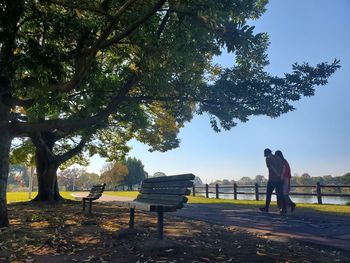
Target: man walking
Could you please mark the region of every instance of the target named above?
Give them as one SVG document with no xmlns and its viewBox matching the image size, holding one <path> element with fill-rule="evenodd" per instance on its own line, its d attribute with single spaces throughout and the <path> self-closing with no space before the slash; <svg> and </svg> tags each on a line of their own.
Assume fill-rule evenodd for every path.
<svg viewBox="0 0 350 263">
<path fill-rule="evenodd" d="M 277 156 L 273 155 L 271 150 L 267 148 L 267 149 L 264 150 L 264 155 L 266 159 L 266 163 L 268 170 L 268 180 L 266 192 L 266 196 L 265 207 L 260 208 L 259 207 L 260 211 L 267 212 L 269 211 L 269 207 L 271 200 L 271 196 L 274 189 L 276 192 L 277 199 L 280 203 L 282 208 L 280 212 L 281 214 L 285 214 L 286 212 L 286 206 L 285 201 L 283 195 L 283 182 L 282 178 L 283 168 L 283 160 Z"/>
</svg>

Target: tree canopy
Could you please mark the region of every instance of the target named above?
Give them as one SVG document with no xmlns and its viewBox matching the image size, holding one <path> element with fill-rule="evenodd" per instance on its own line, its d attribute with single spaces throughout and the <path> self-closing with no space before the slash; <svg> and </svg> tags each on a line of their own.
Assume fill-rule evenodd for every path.
<svg viewBox="0 0 350 263">
<path fill-rule="evenodd" d="M 135 158 L 128 157 L 124 162 L 128 169 L 128 174 L 124 179 L 124 183 L 129 186 L 130 189 L 132 189 L 132 186 L 136 184 L 140 184 L 143 179 L 145 179 L 145 175 L 144 166 L 142 163 L 142 161 Z"/>
<path fill-rule="evenodd" d="M 282 77 L 272 76 L 265 71 L 268 60 L 266 53 L 269 39 L 267 33 L 256 33 L 248 22 L 260 17 L 265 10 L 266 0 L 251 0 L 247 1 L 229 0 L 218 1 L 210 0 L 191 1 L 185 0 L 151 0 L 146 2 L 138 0 L 40 1 L 13 0 L 0 2 L 0 130 L 3 135 L 0 139 L 0 177 L 1 209 L 0 227 L 7 224 L 6 199 L 6 183 L 8 171 L 8 159 L 11 140 L 15 137 L 30 137 L 41 152 L 41 156 L 48 156 L 59 163 L 72 157 L 76 152 L 73 147 L 65 153 L 55 153 L 54 142 L 74 137 L 79 151 L 87 143 L 91 154 L 97 152 L 107 155 L 114 151 L 106 151 L 109 145 L 121 153 L 127 152 L 126 142 L 133 138 L 149 145 L 151 150 L 166 151 L 179 145 L 178 133 L 180 128 L 196 114 L 209 114 L 213 128 L 217 131 L 231 128 L 239 121 L 247 121 L 251 115 L 264 115 L 275 117 L 294 109 L 290 103 L 304 96 L 313 96 L 316 86 L 326 84 L 328 78 L 339 66 L 339 62 L 321 63 L 313 67 L 307 64 L 294 64 L 291 72 Z M 227 69 L 213 63 L 213 57 L 221 54 L 222 48 L 230 52 L 235 63 L 233 67 Z"/>
<path fill-rule="evenodd" d="M 106 183 L 106 187 L 110 189 L 114 189 L 114 187 L 124 183 L 125 179 L 125 178 L 128 174 L 128 167 L 121 161 L 116 161 L 109 163 L 105 164 L 105 165 L 101 174 L 101 179 L 100 177 L 101 182 Z"/>
<path fill-rule="evenodd" d="M 263 70 L 268 63 L 266 52 L 268 37 L 266 33 L 254 33 L 254 27 L 247 25 L 248 19 L 257 19 L 264 11 L 265 1 L 217 1 L 203 0 L 195 4 L 188 1 L 150 1 L 146 4 L 135 0 L 123 1 L 21 1 L 7 1 L 1 11 L 8 21 L 2 20 L 2 56 L 5 60 L 1 61 L 10 81 L 8 102 L 13 107 L 12 118 L 17 121 L 13 126 L 14 135 L 21 136 L 44 131 L 54 132 L 59 137 L 86 128 L 108 128 L 108 133 L 112 130 L 127 141 L 132 136 L 148 144 L 155 150 L 165 150 L 178 146 L 176 134 L 185 121 L 189 121 L 194 113 L 207 113 L 211 116 L 213 128 L 229 129 L 238 121 L 246 121 L 250 115 L 264 114 L 274 117 L 294 109 L 288 102 L 314 94 L 314 86 L 324 84 L 338 66 L 336 61 L 330 65 L 323 63 L 314 68 L 306 64 L 293 66 L 293 72 L 282 78 L 270 75 Z M 212 63 L 213 56 L 220 54 L 223 47 L 232 53 L 236 63 L 232 69 L 224 69 Z M 104 133 L 95 134 L 106 142 Z"/>
</svg>

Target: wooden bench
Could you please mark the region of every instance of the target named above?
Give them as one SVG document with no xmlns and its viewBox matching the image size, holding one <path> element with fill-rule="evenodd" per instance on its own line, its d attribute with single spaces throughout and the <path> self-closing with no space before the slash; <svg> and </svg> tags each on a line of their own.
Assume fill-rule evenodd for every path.
<svg viewBox="0 0 350 263">
<path fill-rule="evenodd" d="M 92 202 L 94 200 L 95 200 L 99 199 L 102 195 L 103 192 L 106 185 L 107 184 L 103 184 L 99 185 L 94 185 L 91 189 L 88 196 L 84 197 L 83 198 L 83 211 L 85 211 L 85 202 L 88 201 L 89 201 L 89 205 L 88 214 L 91 214 Z"/>
<path fill-rule="evenodd" d="M 190 195 L 190 191 L 188 188 L 194 186 L 192 181 L 196 177 L 192 174 L 183 174 L 181 175 L 168 176 L 151 178 L 143 180 L 139 193 L 139 194 L 135 200 L 127 202 L 121 202 L 123 206 L 130 208 L 130 215 L 129 228 L 134 229 L 135 209 L 151 212 L 157 212 L 158 223 L 157 221 L 158 240 L 163 240 L 163 227 L 164 225 L 163 220 L 164 212 L 172 212 L 182 208 L 187 201 L 186 195 Z"/>
</svg>

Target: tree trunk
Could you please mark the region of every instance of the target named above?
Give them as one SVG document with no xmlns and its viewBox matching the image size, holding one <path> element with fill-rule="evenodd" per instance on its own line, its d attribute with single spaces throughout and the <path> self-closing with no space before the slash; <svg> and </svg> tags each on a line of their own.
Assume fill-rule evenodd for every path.
<svg viewBox="0 0 350 263">
<path fill-rule="evenodd" d="M 10 107 L 5 103 L 9 97 L 9 82 L 7 78 L 0 75 L 0 227 L 5 227 L 9 225 L 7 207 L 7 200 L 6 196 L 7 188 L 7 184 L 9 169 L 9 157 L 12 138 L 9 125 L 10 121 Z M 0 55 L 2 51 L 0 48 Z"/>
<path fill-rule="evenodd" d="M 9 170 L 9 156 L 11 141 L 12 139 L 10 135 L 8 130 L 0 128 L 0 135 L 1 133 L 0 140 L 0 228 L 5 227 L 9 225 L 7 210 L 7 201 L 6 197 L 7 187 L 7 182 Z"/>
<path fill-rule="evenodd" d="M 1 4 L 2 8 L 1 15 L 7 18 L 2 20 L 1 26 L 0 55 L 0 227 L 5 227 L 9 225 L 7 209 L 7 202 L 6 198 L 7 186 L 7 182 L 9 170 L 9 158 L 11 143 L 13 137 L 10 131 L 10 113 L 11 105 L 8 103 L 12 96 L 10 83 L 15 71 L 13 65 L 13 52 L 15 45 L 15 38 L 17 25 L 21 15 L 23 12 L 23 5 L 24 1 L 7 1 L 5 5 Z"/>
<path fill-rule="evenodd" d="M 33 201 L 49 202 L 53 203 L 61 201 L 63 199 L 59 193 L 58 185 L 57 180 L 57 172 L 59 165 L 57 162 L 50 160 L 44 149 L 39 148 L 41 147 L 36 146 L 36 165 L 38 184 L 38 194 Z"/>
</svg>

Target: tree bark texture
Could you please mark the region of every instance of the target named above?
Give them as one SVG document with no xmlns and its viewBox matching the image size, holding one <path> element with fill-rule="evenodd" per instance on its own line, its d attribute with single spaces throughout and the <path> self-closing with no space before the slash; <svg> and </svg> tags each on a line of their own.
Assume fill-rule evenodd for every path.
<svg viewBox="0 0 350 263">
<path fill-rule="evenodd" d="M 9 225 L 7 209 L 7 201 L 6 197 L 7 187 L 7 182 L 9 170 L 9 159 L 10 149 L 12 138 L 10 134 L 8 123 L 9 112 L 9 108 L 7 107 L 0 101 L 0 227 L 5 227 Z"/>
<path fill-rule="evenodd" d="M 48 202 L 54 203 L 63 200 L 63 199 L 59 193 L 58 185 L 57 180 L 57 172 L 59 165 L 56 160 L 52 160 L 43 147 L 36 145 L 36 165 L 38 184 L 38 194 L 33 201 Z M 49 149 L 52 150 L 53 145 L 47 137 L 44 141 Z"/>
<path fill-rule="evenodd" d="M 9 222 L 8 223 L 7 204 L 6 194 L 7 190 L 7 182 L 9 170 L 9 156 L 11 141 L 11 137 L 8 130 L 0 128 L 0 135 L 1 133 L 0 140 L 0 228 L 3 227 L 8 226 Z"/>
</svg>

